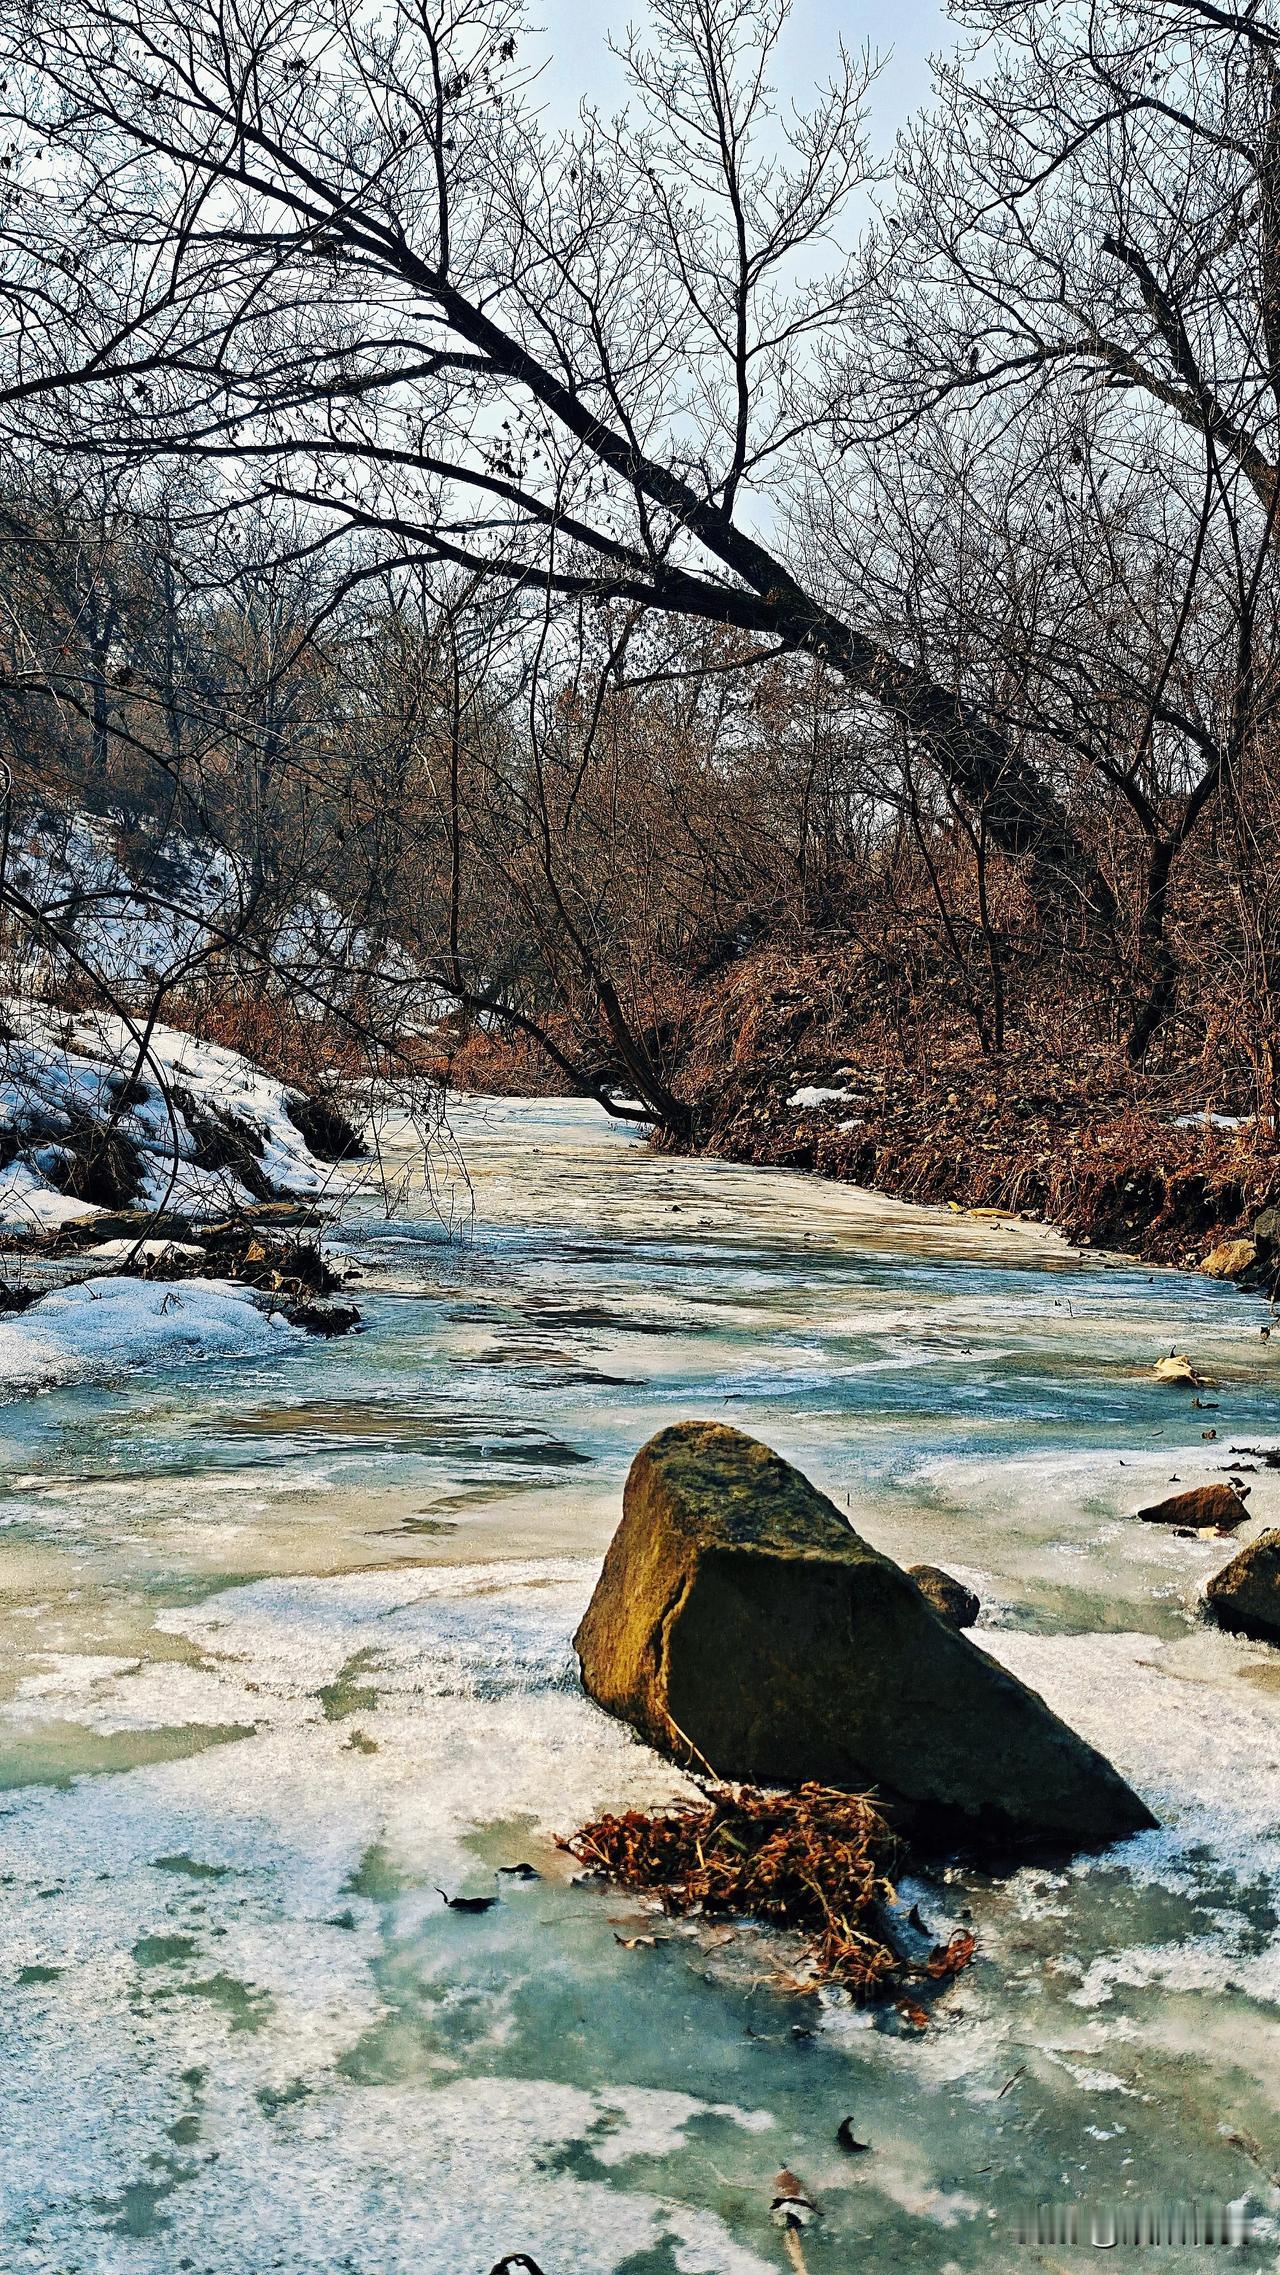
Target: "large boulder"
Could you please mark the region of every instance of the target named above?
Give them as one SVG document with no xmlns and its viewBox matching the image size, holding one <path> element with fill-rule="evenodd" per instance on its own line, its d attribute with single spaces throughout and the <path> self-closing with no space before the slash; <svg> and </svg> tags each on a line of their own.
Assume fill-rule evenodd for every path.
<svg viewBox="0 0 1280 2275">
<path fill-rule="evenodd" d="M 575 1641 L 588 1693 L 660 1749 L 726 1778 L 785 1785 L 812 1779 L 877 1792 L 914 1838 L 1011 1843 L 1056 1853 L 1105 1845 L 1155 1823 L 1148 1809 L 1103 1757 L 1062 1723 L 1039 1697 L 939 1616 L 907 1573 L 864 1542 L 830 1501 L 768 1447 L 718 1423 L 686 1422 L 660 1432 L 638 1453 L 626 1484 L 623 1516 Z"/>
<path fill-rule="evenodd" d="M 1209 1614 L 1223 1629 L 1269 1642 L 1280 1642 L 1280 1530 L 1267 1531 L 1241 1549 L 1206 1585 L 1204 1601 Z"/>
</svg>

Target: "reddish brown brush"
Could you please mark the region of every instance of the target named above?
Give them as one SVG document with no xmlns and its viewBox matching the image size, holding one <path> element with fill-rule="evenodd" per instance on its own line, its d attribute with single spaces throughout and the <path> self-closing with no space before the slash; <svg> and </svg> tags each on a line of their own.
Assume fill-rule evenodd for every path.
<svg viewBox="0 0 1280 2275">
<path fill-rule="evenodd" d="M 770 1793 L 726 1786 L 710 1788 L 705 1803 L 685 1805 L 665 1814 L 604 1815 L 559 1844 L 579 1859 L 625 1887 L 656 1891 L 669 1914 L 705 1913 L 747 1916 L 802 1932 L 809 1944 L 814 1981 L 845 1985 L 862 2002 L 899 1994 L 910 1984 L 939 1986 L 970 1962 L 975 1939 L 965 1932 L 920 1963 L 909 1960 L 892 1941 L 886 1909 L 895 1895 L 889 1875 L 900 1847 L 884 1817 L 866 1796 L 809 1783 L 791 1791 Z"/>
</svg>

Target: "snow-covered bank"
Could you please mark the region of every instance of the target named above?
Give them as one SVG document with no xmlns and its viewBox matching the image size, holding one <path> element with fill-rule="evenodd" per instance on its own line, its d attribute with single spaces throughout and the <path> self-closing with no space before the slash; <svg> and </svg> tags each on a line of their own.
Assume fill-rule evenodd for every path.
<svg viewBox="0 0 1280 2275">
<path fill-rule="evenodd" d="M 247 888 L 226 851 L 213 843 L 174 834 L 126 867 L 120 832 L 105 816 L 47 810 L 29 817 L 11 851 L 12 882 L 32 904 L 57 920 L 58 945 L 46 934 L 18 933 L 8 949 L 6 983 L 16 993 L 56 992 L 85 970 L 96 972 L 120 1001 L 145 1000 L 156 985 L 171 984 L 210 936 L 234 934 L 244 921 Z"/>
<path fill-rule="evenodd" d="M 279 1312 L 265 1311 L 248 1288 L 223 1281 L 189 1281 L 170 1286 L 127 1277 L 100 1277 L 49 1293 L 19 1315 L 0 1317 L 0 1402 L 73 1382 L 105 1379 L 163 1358 L 199 1359 L 258 1355 L 302 1336 Z"/>
<path fill-rule="evenodd" d="M 41 1003 L 8 1001 L 3 1007 L 0 1047 L 0 1226 L 40 1230 L 103 1206 L 133 1205 L 215 1214 L 279 1196 L 315 1198 L 333 1182 L 335 1164 L 318 1158 L 298 1124 L 307 1121 L 303 1094 L 260 1072 L 238 1053 L 170 1028 L 156 1027 L 142 1043 L 123 1018 L 96 1014 L 70 1018 Z"/>
<path fill-rule="evenodd" d="M 420 1018 L 432 992 L 421 987 L 406 953 L 372 933 L 316 886 L 289 902 L 267 906 L 245 860 L 208 838 L 168 829 L 158 840 L 109 816 L 48 808 L 29 816 L 12 843 L 9 874 L 28 902 L 56 922 L 56 939 L 46 930 L 17 927 L 3 948 L 4 988 L 17 995 L 59 995 L 90 971 L 112 991 L 114 1000 L 137 1008 L 176 983 L 221 942 L 249 939 L 274 984 L 292 993 L 306 1007 L 349 1003 L 358 991 L 402 1017 L 411 1010 Z"/>
</svg>

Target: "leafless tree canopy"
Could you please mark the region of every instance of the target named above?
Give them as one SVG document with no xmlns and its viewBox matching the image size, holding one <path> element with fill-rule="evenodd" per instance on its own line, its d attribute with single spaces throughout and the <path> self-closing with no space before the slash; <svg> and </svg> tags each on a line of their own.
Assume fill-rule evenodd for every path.
<svg viewBox="0 0 1280 2275">
<path fill-rule="evenodd" d="M 790 114 L 772 100 L 767 76 L 785 11 L 781 0 L 662 0 L 626 56 L 636 100 L 624 124 L 589 114 L 567 139 L 540 131 L 517 9 L 507 0 L 457 0 L 447 8 L 227 10 L 195 0 L 138 8 L 106 4 L 38 12 L 12 67 L 22 106 L 11 215 L 12 416 L 68 427 L 74 448 L 221 459 L 231 484 L 318 507 L 317 545 L 349 532 L 561 598 L 608 597 L 705 618 L 830 658 L 854 687 L 921 740 L 1003 847 L 1104 906 L 1106 891 L 1032 763 L 952 686 L 864 625 L 761 534 L 794 494 L 804 447 L 828 434 L 840 397 L 840 346 L 878 256 L 840 247 L 850 195 L 870 174 L 862 132 L 871 65 L 840 52 L 810 112 Z"/>
<path fill-rule="evenodd" d="M 1029 999 L 1018 972 L 1050 952 L 1137 1061 L 1187 1018 L 1183 1049 L 1224 1031 L 1186 989 L 1212 931 L 1240 1006 L 1230 1029 L 1263 1086 L 1275 1076 L 1276 517 L 1280 509 L 1280 39 L 1273 0 L 1226 8 L 1205 0 L 985 0 L 955 7 L 962 42 L 890 165 L 869 156 L 874 59 L 834 49 L 828 82 L 798 109 L 772 90 L 787 0 L 654 0 L 622 50 L 629 107 L 554 134 L 542 114 L 536 40 L 514 0 L 255 7 L 204 0 L 27 0 L 4 30 L 0 402 L 13 559 L 5 701 L 18 787 L 32 775 L 32 733 L 61 740 L 72 803 L 169 819 L 223 846 L 252 919 L 235 937 L 267 970 L 297 898 L 319 889 L 348 922 L 340 963 L 363 972 L 353 1017 L 403 1019 L 409 983 L 536 1038 L 573 1080 L 687 1127 L 680 1040 L 691 991 L 764 936 L 875 933 L 882 902 L 931 939 L 982 1051 L 998 1057 Z"/>
</svg>

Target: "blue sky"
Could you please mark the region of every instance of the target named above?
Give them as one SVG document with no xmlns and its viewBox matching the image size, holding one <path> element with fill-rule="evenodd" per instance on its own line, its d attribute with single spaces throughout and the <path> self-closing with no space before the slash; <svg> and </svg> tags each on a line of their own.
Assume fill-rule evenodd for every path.
<svg viewBox="0 0 1280 2275">
<path fill-rule="evenodd" d="M 831 52 L 839 36 L 854 50 L 867 44 L 882 54 L 893 52 L 873 96 L 873 137 L 880 148 L 888 146 L 900 122 L 929 95 L 928 57 L 955 37 L 939 0 L 795 0 L 780 60 L 779 82 L 782 92 L 800 97 L 829 72 Z M 553 114 L 568 119 L 582 93 L 589 93 L 606 105 L 621 94 L 621 79 L 606 50 L 607 35 L 621 36 L 629 20 L 644 21 L 644 0 L 539 0 L 532 17 L 545 26 L 544 42 L 552 48 L 552 60 L 542 83 Z"/>
</svg>

